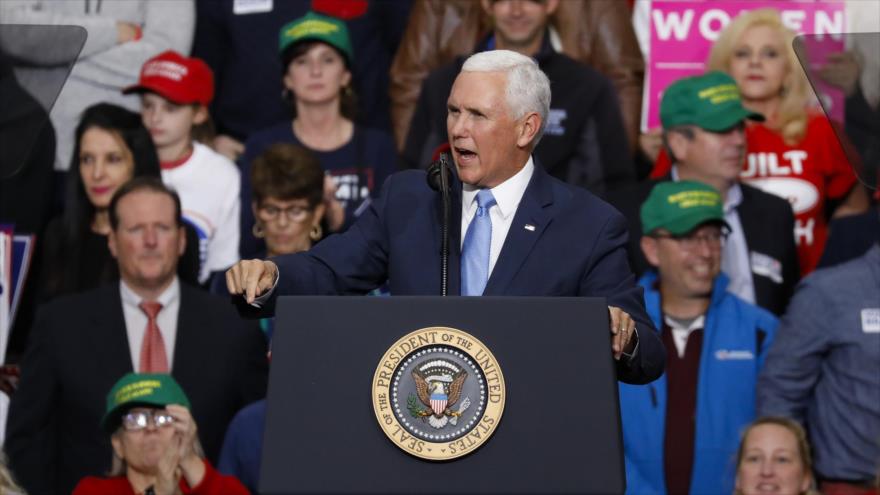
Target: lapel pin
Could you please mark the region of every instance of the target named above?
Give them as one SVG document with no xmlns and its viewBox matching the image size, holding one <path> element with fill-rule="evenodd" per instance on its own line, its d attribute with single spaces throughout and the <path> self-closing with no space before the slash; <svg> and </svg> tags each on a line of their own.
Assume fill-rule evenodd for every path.
<svg viewBox="0 0 880 495">
<path fill-rule="evenodd" d="M 527 230 L 533 232 L 537 229 L 536 228 L 534 225 L 530 224 L 525 224 L 524 227 Z"/>
</svg>

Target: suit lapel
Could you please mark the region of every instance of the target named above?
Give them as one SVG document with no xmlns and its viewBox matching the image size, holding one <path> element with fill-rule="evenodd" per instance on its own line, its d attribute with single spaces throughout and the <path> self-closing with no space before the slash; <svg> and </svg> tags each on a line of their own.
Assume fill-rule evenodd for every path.
<svg viewBox="0 0 880 495">
<path fill-rule="evenodd" d="M 736 209 L 743 232 L 748 252 L 750 253 L 751 249 L 749 246 L 749 239 L 756 239 L 759 235 L 755 229 L 758 225 L 752 220 L 761 218 L 761 212 L 753 208 L 755 202 L 751 200 L 752 193 L 750 186 L 741 183 L 740 188 L 742 195 L 742 200 Z"/>
<path fill-rule="evenodd" d="M 113 381 L 129 372 L 133 371 L 133 367 L 118 283 L 113 283 L 98 289 L 97 303 L 93 308 L 91 316 L 92 329 L 88 334 L 92 337 L 91 348 L 103 350 L 94 354 L 100 363 L 99 368 L 102 374 L 106 373 L 114 377 Z"/>
<path fill-rule="evenodd" d="M 180 303 L 178 313 L 174 357 L 172 364 L 172 375 L 182 384 L 198 383 L 199 366 L 186 366 L 186 360 L 200 355 L 200 348 L 204 347 L 200 341 L 197 330 L 199 326 L 199 309 L 193 298 L 197 296 L 192 288 L 181 282 L 180 287 Z"/>
<path fill-rule="evenodd" d="M 552 217 L 548 208 L 553 202 L 552 184 L 547 174 L 536 161 L 532 178 L 524 193 L 513 219 L 495 266 L 484 291 L 484 295 L 505 295 L 510 285 L 522 266 L 535 244 L 551 221 Z"/>
</svg>

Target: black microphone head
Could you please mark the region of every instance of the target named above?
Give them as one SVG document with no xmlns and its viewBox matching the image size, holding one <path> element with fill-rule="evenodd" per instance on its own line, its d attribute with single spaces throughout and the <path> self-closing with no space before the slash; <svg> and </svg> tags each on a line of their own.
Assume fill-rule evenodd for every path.
<svg viewBox="0 0 880 495">
<path fill-rule="evenodd" d="M 449 182 L 449 156 L 447 152 L 441 152 L 437 160 L 431 163 L 427 170 L 427 180 L 429 187 L 436 191 L 439 191 L 444 188 L 444 183 L 447 191 L 451 188 L 451 184 Z"/>
<path fill-rule="evenodd" d="M 427 174 L 426 179 L 428 184 L 430 188 L 436 191 L 441 191 L 441 178 L 440 176 L 441 172 L 442 162 L 439 158 L 438 160 L 431 163 L 427 170 Z"/>
<path fill-rule="evenodd" d="M 445 142 L 436 147 L 432 155 L 433 162 L 429 166 L 427 170 L 427 180 L 429 187 L 436 191 L 441 191 L 443 182 L 448 182 L 448 174 L 442 174 L 447 176 L 442 178 L 441 171 L 448 166 L 448 154 L 451 148 L 449 142 Z M 444 172 L 449 172 L 447 168 Z M 449 187 L 447 183 L 447 189 Z"/>
</svg>

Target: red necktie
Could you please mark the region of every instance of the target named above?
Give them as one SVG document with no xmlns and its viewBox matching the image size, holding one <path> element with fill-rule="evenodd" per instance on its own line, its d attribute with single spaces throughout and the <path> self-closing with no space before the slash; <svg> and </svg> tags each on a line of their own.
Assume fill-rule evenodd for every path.
<svg viewBox="0 0 880 495">
<path fill-rule="evenodd" d="M 156 322 L 156 317 L 158 313 L 162 308 L 161 304 L 157 302 L 149 302 L 143 301 L 139 306 L 143 312 L 147 315 L 148 321 L 141 348 L 139 369 L 140 373 L 169 373 L 168 362 L 163 338 Z"/>
</svg>

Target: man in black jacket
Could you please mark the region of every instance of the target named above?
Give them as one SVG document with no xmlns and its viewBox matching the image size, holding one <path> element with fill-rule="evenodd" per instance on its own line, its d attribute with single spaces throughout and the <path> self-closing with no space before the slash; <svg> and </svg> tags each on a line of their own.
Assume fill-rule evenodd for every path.
<svg viewBox="0 0 880 495">
<path fill-rule="evenodd" d="M 238 318 L 228 301 L 180 283 L 176 274 L 177 261 L 186 246 L 178 198 L 157 179 L 141 178 L 130 181 L 116 192 L 110 206 L 110 247 L 119 264 L 120 281 L 91 291 L 57 298 L 40 311 L 24 360 L 20 385 L 11 402 L 5 447 L 15 475 L 29 493 L 70 493 L 81 477 L 106 475 L 113 457 L 109 439 L 100 426 L 106 395 L 117 380 L 131 371 L 170 373 L 190 397 L 199 437 L 209 460 L 216 461 L 228 421 L 242 407 L 265 396 L 267 381 L 266 344 L 257 326 Z"/>
<path fill-rule="evenodd" d="M 665 90 L 661 106 L 664 142 L 674 165 L 670 174 L 660 180 L 694 180 L 714 186 L 724 197 L 725 221 L 732 226 L 732 234 L 725 244 L 722 256 L 722 269 L 731 280 L 729 291 L 778 315 L 783 313 L 799 277 L 799 270 L 793 233 L 794 217 L 790 204 L 783 199 L 740 183 L 739 177 L 746 151 L 745 119 L 763 120 L 763 116 L 749 111 L 742 106 L 738 90 L 733 79 L 719 71 L 680 80 Z M 650 181 L 613 193 L 606 199 L 627 217 L 630 230 L 628 251 L 632 269 L 638 275 L 649 267 L 639 247 L 641 227 L 638 209 L 658 181 Z"/>
</svg>

